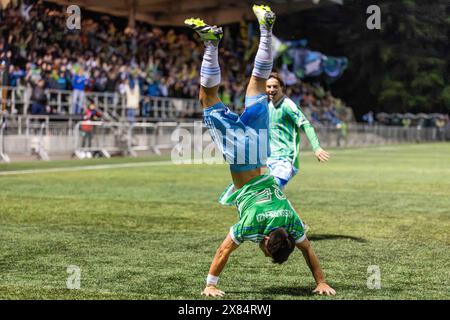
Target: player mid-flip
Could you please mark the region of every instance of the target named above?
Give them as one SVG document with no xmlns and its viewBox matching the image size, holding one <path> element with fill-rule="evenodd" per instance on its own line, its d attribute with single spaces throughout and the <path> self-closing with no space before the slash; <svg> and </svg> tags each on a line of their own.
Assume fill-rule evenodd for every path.
<svg viewBox="0 0 450 320">
<path fill-rule="evenodd" d="M 296 246 L 301 250 L 316 282 L 315 293 L 335 295 L 335 291 L 326 282 L 317 257 L 305 235 L 303 223 L 272 176 L 261 174 L 270 153 L 268 130 L 269 126 L 268 99 L 266 93 L 266 81 L 271 73 L 273 60 L 271 49 L 271 38 L 275 15 L 268 6 L 253 5 L 253 10 L 260 25 L 261 37 L 253 71 L 247 87 L 244 112 L 240 115 L 231 112 L 218 97 L 218 90 L 221 79 L 221 75 L 218 59 L 218 45 L 223 34 L 220 27 L 207 25 L 200 19 L 189 18 L 184 22 L 197 32 L 206 45 L 201 68 L 200 102 L 204 110 L 204 121 L 213 139 L 218 146 L 230 167 L 233 182 L 222 195 L 219 201 L 223 204 L 236 204 L 239 212 L 239 222 L 232 226 L 226 238 L 217 250 L 209 270 L 206 286 L 202 293 L 207 296 L 223 296 L 224 292 L 217 288 L 218 278 L 224 268 L 231 253 L 243 242 L 247 240 L 258 243 L 262 251 L 276 263 L 284 263 Z"/>
</svg>

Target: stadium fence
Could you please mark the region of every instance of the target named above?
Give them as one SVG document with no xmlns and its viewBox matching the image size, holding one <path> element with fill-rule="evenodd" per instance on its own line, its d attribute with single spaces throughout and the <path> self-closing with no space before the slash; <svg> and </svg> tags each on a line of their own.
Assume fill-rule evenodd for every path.
<svg viewBox="0 0 450 320">
<path fill-rule="evenodd" d="M 202 113 L 202 109 L 197 99 L 173 98 L 141 96 L 141 109 L 146 113 L 145 117 L 149 119 L 158 119 L 162 120 L 193 117 L 194 115 Z M 32 103 L 31 98 L 32 92 L 32 88 L 28 86 L 12 87 L 2 86 L 0 90 L 3 94 L 0 95 L 0 104 L 7 113 L 13 115 L 29 115 Z M 113 117 L 117 120 L 126 118 L 126 95 L 122 95 L 117 92 L 85 92 L 86 98 L 92 100 L 99 110 Z M 46 89 L 47 104 L 53 111 L 56 115 L 74 115 L 71 110 L 73 95 L 73 91 L 65 90 Z"/>
<path fill-rule="evenodd" d="M 155 122 L 137 122 L 133 123 L 108 121 L 50 121 L 49 116 L 28 116 L 5 117 L 0 120 L 0 161 L 7 162 L 12 158 L 20 158 L 34 156 L 42 160 L 47 160 L 54 156 L 69 156 L 81 158 L 88 156 L 96 156 L 109 157 L 113 155 L 132 156 L 137 156 L 143 153 L 156 154 L 166 154 L 188 143 L 190 149 L 200 151 L 210 144 L 211 140 L 206 128 L 201 121 L 169 122 L 165 121 Z M 326 126 L 315 127 L 323 148 L 334 147 L 381 145 L 400 143 L 413 143 L 439 141 L 450 141 L 450 129 L 412 127 L 408 128 L 394 126 L 349 124 L 348 127 Z M 303 150 L 309 150 L 307 139 L 303 136 L 301 143 Z"/>
</svg>

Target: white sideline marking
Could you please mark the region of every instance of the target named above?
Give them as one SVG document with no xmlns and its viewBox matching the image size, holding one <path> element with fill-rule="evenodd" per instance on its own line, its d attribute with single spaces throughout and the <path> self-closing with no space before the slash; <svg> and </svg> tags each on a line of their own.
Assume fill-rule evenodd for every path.
<svg viewBox="0 0 450 320">
<path fill-rule="evenodd" d="M 173 165 L 178 164 L 169 160 L 167 161 L 153 161 L 149 162 L 127 163 L 118 164 L 100 165 L 83 166 L 71 167 L 59 168 L 37 169 L 33 169 L 19 170 L 0 172 L 0 176 L 13 175 L 31 174 L 40 173 L 68 172 L 90 170 L 100 170 L 116 168 L 126 168 L 141 167 L 150 166 Z"/>
</svg>

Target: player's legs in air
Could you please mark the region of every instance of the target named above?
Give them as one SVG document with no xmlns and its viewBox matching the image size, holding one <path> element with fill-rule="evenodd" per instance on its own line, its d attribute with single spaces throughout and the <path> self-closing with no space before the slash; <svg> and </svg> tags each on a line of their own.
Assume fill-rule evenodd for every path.
<svg viewBox="0 0 450 320">
<path fill-rule="evenodd" d="M 221 101 L 218 96 L 218 90 L 221 76 L 218 60 L 218 45 L 222 36 L 222 29 L 216 26 L 210 26 L 201 20 L 192 18 L 184 22 L 196 31 L 204 42 L 205 50 L 201 68 L 200 94 L 199 98 L 204 111 L 204 120 L 230 167 L 235 188 L 239 188 L 256 176 L 261 175 L 261 169 L 265 164 L 270 152 L 268 130 L 269 122 L 267 97 L 266 92 L 266 81 L 270 74 L 272 69 L 271 37 L 275 16 L 269 7 L 254 5 L 253 10 L 259 21 L 261 33 L 261 37 L 253 71 L 246 91 L 245 110 L 240 116 L 230 111 Z"/>
<path fill-rule="evenodd" d="M 222 103 L 218 96 L 218 91 L 221 80 L 221 73 L 218 58 L 218 45 L 223 36 L 223 32 L 221 27 L 207 25 L 204 21 L 198 18 L 185 19 L 185 24 L 187 25 L 196 31 L 204 43 L 205 47 L 201 68 L 201 71 L 199 99 L 203 108 L 205 109 L 218 104 L 222 104 Z"/>
<path fill-rule="evenodd" d="M 276 18 L 270 7 L 262 5 L 253 5 L 253 11 L 258 21 L 260 29 L 260 38 L 258 50 L 255 59 L 253 71 L 246 89 L 245 106 L 245 110 L 239 118 L 248 128 L 254 129 L 258 139 L 251 139 L 252 145 L 248 146 L 251 153 L 257 153 L 257 172 L 246 174 L 232 173 L 234 183 L 238 188 L 243 185 L 254 177 L 262 174 L 262 167 L 265 165 L 270 154 L 269 135 L 269 121 L 268 98 L 266 92 L 266 82 L 272 72 L 273 58 L 271 47 L 272 39 L 272 29 Z"/>
</svg>

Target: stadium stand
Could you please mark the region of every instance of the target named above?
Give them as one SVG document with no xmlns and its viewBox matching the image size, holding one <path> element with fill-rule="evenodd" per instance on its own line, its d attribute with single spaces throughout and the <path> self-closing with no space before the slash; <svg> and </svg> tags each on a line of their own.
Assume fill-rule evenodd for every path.
<svg viewBox="0 0 450 320">
<path fill-rule="evenodd" d="M 109 105 L 116 118 L 125 116 L 126 96 L 135 85 L 139 87 L 141 97 L 137 114 L 142 118 L 197 118 L 201 116 L 196 100 L 198 93 L 198 73 L 202 47 L 184 29 L 162 28 L 145 24 L 137 24 L 132 30 L 121 21 L 109 15 L 88 14 L 83 18 L 81 30 L 70 31 L 65 26 L 67 17 L 62 6 L 41 2 L 13 6 L 12 3 L 0 12 L 2 16 L 0 47 L 2 63 L 3 85 L 11 88 L 3 89 L 2 102 L 3 110 L 20 114 L 48 114 L 53 117 L 70 114 L 81 115 L 85 109 L 86 95 L 96 99 L 98 107 L 106 111 Z M 226 66 L 222 72 L 224 85 L 221 91 L 221 99 L 237 111 L 242 107 L 245 84 L 249 60 L 255 48 L 252 42 L 242 36 L 242 26 L 235 25 L 227 28 L 226 37 L 222 44 L 221 65 Z M 288 94 L 304 104 L 305 110 L 317 124 L 335 124 L 344 115 L 347 121 L 353 121 L 352 112 L 346 111 L 342 102 L 323 90 L 319 84 L 311 85 L 300 82 L 288 88 Z M 176 111 L 171 117 L 168 112 L 163 112 L 163 105 Z M 170 101 L 166 97 L 180 99 Z"/>
</svg>

